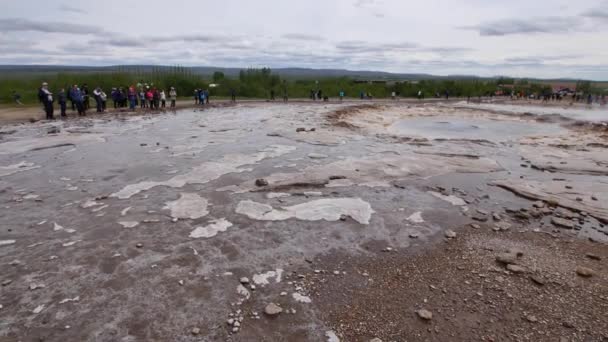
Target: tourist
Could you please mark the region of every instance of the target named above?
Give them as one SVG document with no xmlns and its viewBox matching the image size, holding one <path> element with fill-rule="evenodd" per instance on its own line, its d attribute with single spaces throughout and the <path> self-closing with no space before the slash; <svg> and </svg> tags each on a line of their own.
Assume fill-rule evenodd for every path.
<svg viewBox="0 0 608 342">
<path fill-rule="evenodd" d="M 15 103 L 19 105 L 23 105 L 21 101 L 21 95 L 15 91 L 13 91 L 13 96 L 12 96 Z"/>
<path fill-rule="evenodd" d="M 169 95 L 171 102 L 171 108 L 175 108 L 176 106 L 177 93 L 174 87 L 171 87 L 169 94 Z"/>
<path fill-rule="evenodd" d="M 106 111 L 107 99 L 107 95 L 102 89 L 100 92 L 100 96 L 102 107 L 102 112 L 104 112 Z"/>
<path fill-rule="evenodd" d="M 200 91 L 199 89 L 195 89 L 194 92 L 194 96 L 195 104 L 196 106 L 199 102 L 200 96 Z"/>
<path fill-rule="evenodd" d="M 64 118 L 67 116 L 66 113 L 66 107 L 67 96 L 64 88 L 61 88 L 61 89 L 58 94 L 58 100 L 60 107 L 61 113 L 61 117 Z"/>
<path fill-rule="evenodd" d="M 199 103 L 200 105 L 204 105 L 205 103 L 205 93 L 202 89 L 200 90 L 199 91 Z"/>
<path fill-rule="evenodd" d="M 129 104 L 129 108 L 131 111 L 135 110 L 137 99 L 137 93 L 134 86 L 131 85 L 128 89 L 128 96 Z"/>
<path fill-rule="evenodd" d="M 154 109 L 158 110 L 159 109 L 160 95 L 160 94 L 157 88 L 154 88 L 153 91 L 153 101 Z"/>
<path fill-rule="evenodd" d="M 96 104 L 96 109 L 97 113 L 101 113 L 103 111 L 102 108 L 101 90 L 100 87 L 98 87 L 94 89 L 93 93 Z"/>
<path fill-rule="evenodd" d="M 146 108 L 146 96 L 145 92 L 142 87 L 141 89 L 140 87 L 139 98 L 140 104 L 140 108 L 142 109 Z"/>
<path fill-rule="evenodd" d="M 161 90 L 160 93 L 161 108 L 165 108 L 166 106 L 166 95 L 164 90 Z"/>
<path fill-rule="evenodd" d="M 78 87 L 78 85 L 74 85 L 70 91 L 70 96 L 77 109 L 79 116 L 83 116 L 86 115 L 86 111 L 84 107 L 83 100 L 83 96 L 81 91 Z"/>
<path fill-rule="evenodd" d="M 345 94 L 346 93 L 342 90 L 340 90 L 339 95 L 340 102 L 342 102 L 344 98 Z"/>
<path fill-rule="evenodd" d="M 208 90 L 206 90 L 204 91 L 206 102 L 206 104 L 209 104 L 210 100 L 210 94 Z"/>
<path fill-rule="evenodd" d="M 145 95 L 146 103 L 146 107 L 150 109 L 153 109 L 153 91 L 147 85 L 147 89 Z"/>
<path fill-rule="evenodd" d="M 236 92 L 234 88 L 231 88 L 230 90 L 231 98 L 231 102 L 236 102 Z"/>
<path fill-rule="evenodd" d="M 274 89 L 271 89 L 270 94 L 270 101 L 275 101 L 275 94 Z"/>
<path fill-rule="evenodd" d="M 53 120 L 54 118 L 53 114 L 54 110 L 53 105 L 53 100 L 54 102 L 52 91 L 51 93 L 48 89 L 48 83 L 44 82 L 39 90 L 39 99 L 42 104 L 46 114 L 46 119 L 49 120 Z"/>
<path fill-rule="evenodd" d="M 84 84 L 81 90 L 82 98 L 82 100 L 84 111 L 88 110 L 90 105 L 89 100 L 89 92 L 88 85 L 86 84 Z"/>
</svg>

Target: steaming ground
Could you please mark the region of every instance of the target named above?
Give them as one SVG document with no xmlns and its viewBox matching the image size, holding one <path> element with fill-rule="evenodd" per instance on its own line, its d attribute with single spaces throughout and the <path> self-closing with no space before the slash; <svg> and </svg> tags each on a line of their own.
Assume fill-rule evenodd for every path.
<svg viewBox="0 0 608 342">
<path fill-rule="evenodd" d="M 603 124 L 575 122 L 564 113 L 523 113 L 515 107 L 478 106 L 455 103 L 386 103 L 377 104 L 275 104 L 257 103 L 139 116 L 121 115 L 7 126 L 0 130 L 0 282 L 0 341 L 337 341 L 468 341 L 473 340 L 558 341 L 601 340 L 608 337 L 608 270 L 606 266 L 608 234 L 608 134 Z"/>
</svg>

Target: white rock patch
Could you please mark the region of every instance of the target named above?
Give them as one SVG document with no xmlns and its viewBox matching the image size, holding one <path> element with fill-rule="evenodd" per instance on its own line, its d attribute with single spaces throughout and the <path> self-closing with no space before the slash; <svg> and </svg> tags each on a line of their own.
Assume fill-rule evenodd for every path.
<svg viewBox="0 0 608 342">
<path fill-rule="evenodd" d="M 295 218 L 300 220 L 315 221 L 321 220 L 336 221 L 340 219 L 343 214 L 351 217 L 358 222 L 365 225 L 369 224 L 373 211 L 370 204 L 358 198 L 337 198 L 335 199 L 321 199 L 292 206 L 279 209 L 274 209 L 272 206 L 251 201 L 242 201 L 237 205 L 236 212 L 247 216 L 251 219 L 269 221 L 277 221 Z"/>
<path fill-rule="evenodd" d="M 209 238 L 215 236 L 220 232 L 225 232 L 229 228 L 234 225 L 223 217 L 222 219 L 216 220 L 212 223 L 204 227 L 198 227 L 191 232 L 190 235 L 191 238 Z"/>
<path fill-rule="evenodd" d="M 194 193 L 181 193 L 179 199 L 171 202 L 167 202 L 165 207 L 163 209 L 171 210 L 171 217 L 179 219 L 197 219 L 205 216 L 209 214 L 207 209 L 208 205 L 208 201 L 205 199 Z"/>
</svg>

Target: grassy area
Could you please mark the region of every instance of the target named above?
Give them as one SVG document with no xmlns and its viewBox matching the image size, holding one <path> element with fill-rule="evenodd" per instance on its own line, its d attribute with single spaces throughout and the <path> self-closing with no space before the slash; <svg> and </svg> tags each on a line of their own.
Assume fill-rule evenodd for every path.
<svg viewBox="0 0 608 342">
<path fill-rule="evenodd" d="M 229 98 L 233 90 L 239 98 L 268 98 L 273 91 L 276 99 L 281 99 L 285 92 L 291 98 L 309 98 L 311 91 L 321 90 L 324 97 L 337 98 L 342 91 L 347 97 L 358 98 L 361 93 L 377 98 L 388 98 L 394 92 L 402 97 L 416 97 L 420 91 L 427 97 L 432 97 L 437 94 L 444 95 L 447 90 L 452 97 L 487 96 L 499 90 L 502 80 L 430 80 L 395 82 L 358 82 L 347 77 L 313 80 L 307 79 L 303 80 L 283 79 L 272 73 L 270 69 L 254 69 L 242 70 L 238 78 L 228 78 L 218 71 L 208 79 L 190 73 L 186 67 L 152 72 L 138 73 L 128 72 L 86 73 L 67 73 L 31 75 L 24 77 L 13 75 L 0 79 L 0 104 L 13 103 L 13 90 L 21 95 L 21 101 L 26 104 L 36 104 L 38 88 L 42 82 L 48 82 L 51 90 L 56 93 L 61 88 L 67 89 L 74 84 L 82 85 L 86 83 L 91 91 L 99 85 L 108 95 L 113 87 L 126 87 L 146 83 L 167 91 L 172 86 L 176 88 L 179 96 L 185 99 L 193 97 L 195 89 L 209 89 L 212 98 Z M 516 91 L 539 94 L 549 89 L 548 85 L 523 83 L 515 87 Z M 211 83 L 217 86 L 210 87 Z"/>
</svg>

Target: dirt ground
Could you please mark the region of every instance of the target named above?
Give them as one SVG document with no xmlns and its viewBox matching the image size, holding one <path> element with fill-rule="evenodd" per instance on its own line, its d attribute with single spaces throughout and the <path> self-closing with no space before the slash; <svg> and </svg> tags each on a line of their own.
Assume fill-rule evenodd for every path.
<svg viewBox="0 0 608 342">
<path fill-rule="evenodd" d="M 143 113 L 117 112 L 63 120 L 26 122 L 38 109 L 14 111 L 3 109 L 0 140 L 0 341 L 411 341 L 608 341 L 608 226 L 608 138 L 601 108 L 587 109 L 485 102 L 478 105 L 464 101 L 354 101 L 319 103 L 301 100 L 286 104 L 255 101 L 232 104 L 221 102 L 203 109 L 184 106 L 175 112 Z"/>
</svg>

